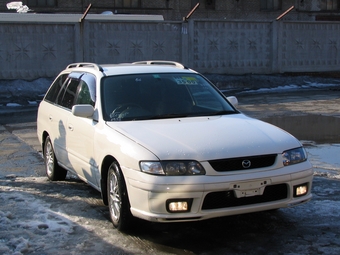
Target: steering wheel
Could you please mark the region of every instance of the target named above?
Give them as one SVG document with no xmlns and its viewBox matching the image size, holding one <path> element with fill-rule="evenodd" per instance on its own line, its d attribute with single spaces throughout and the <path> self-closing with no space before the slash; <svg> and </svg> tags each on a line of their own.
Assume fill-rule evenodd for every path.
<svg viewBox="0 0 340 255">
<path fill-rule="evenodd" d="M 138 108 L 142 109 L 143 108 L 139 105 L 135 103 L 128 103 L 120 105 L 114 109 L 110 115 L 110 118 L 113 119 L 118 119 L 120 118 L 119 115 L 126 110 L 130 108 Z"/>
</svg>

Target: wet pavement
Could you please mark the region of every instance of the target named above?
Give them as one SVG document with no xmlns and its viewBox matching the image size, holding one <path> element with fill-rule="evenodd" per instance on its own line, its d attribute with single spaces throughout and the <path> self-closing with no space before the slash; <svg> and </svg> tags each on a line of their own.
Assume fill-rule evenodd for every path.
<svg viewBox="0 0 340 255">
<path fill-rule="evenodd" d="M 340 174 L 340 131 L 339 127 L 340 111 L 340 91 L 328 89 L 304 90 L 277 93 L 235 93 L 239 101 L 238 109 L 250 116 L 258 118 L 286 129 L 303 142 L 306 147 L 317 174 L 313 183 L 313 198 L 311 202 L 293 208 L 214 219 L 200 222 L 165 224 L 139 222 L 134 232 L 123 234 L 112 228 L 109 220 L 107 208 L 102 204 L 100 195 L 87 185 L 72 178 L 63 182 L 51 183 L 43 176 L 43 165 L 41 155 L 37 153 L 40 149 L 36 135 L 36 108 L 0 108 L 0 142 L 1 147 L 0 158 L 0 194 L 4 190 L 30 196 L 28 201 L 43 201 L 48 217 L 58 217 L 53 223 L 68 227 L 66 232 L 53 232 L 49 222 L 45 223 L 44 228 L 30 230 L 26 224 L 19 234 L 21 222 L 26 222 L 40 213 L 46 213 L 42 207 L 31 213 L 28 205 L 23 209 L 20 203 L 25 203 L 24 198 L 14 204 L 14 198 L 8 203 L 3 203 L 0 207 L 0 211 L 10 210 L 12 216 L 6 221 L 13 221 L 13 233 L 29 240 L 30 249 L 23 254 L 97 254 L 246 254 L 340 254 L 340 178 L 335 177 Z M 6 236 L 11 236 L 10 228 L 2 229 L 0 224 L 0 249 L 6 242 Z"/>
<path fill-rule="evenodd" d="M 239 105 L 238 109 L 251 116 L 256 118 L 263 119 L 271 117 L 304 116 L 310 115 L 315 117 L 318 116 L 329 116 L 337 118 L 340 118 L 340 91 L 332 88 L 325 88 L 321 89 L 301 89 L 293 91 L 289 91 L 268 93 L 235 93 L 239 101 Z M 317 123 L 317 121 L 313 121 L 312 123 Z M 328 123 L 322 123 L 326 125 Z"/>
<path fill-rule="evenodd" d="M 340 119 L 339 117 L 308 114 L 309 115 L 295 116 L 273 116 L 261 119 L 265 121 L 280 127 L 285 130 L 299 138 L 301 140 L 309 140 L 313 141 L 317 143 L 340 143 Z"/>
<path fill-rule="evenodd" d="M 304 145 L 309 155 L 309 159 L 314 167 L 315 175 L 340 179 L 340 89 L 333 87 L 328 87 L 317 89 L 301 89 L 294 91 L 285 91 L 277 93 L 239 93 L 238 97 L 239 103 L 238 109 L 249 116 L 257 118 L 277 126 L 287 131 L 299 139 Z"/>
</svg>

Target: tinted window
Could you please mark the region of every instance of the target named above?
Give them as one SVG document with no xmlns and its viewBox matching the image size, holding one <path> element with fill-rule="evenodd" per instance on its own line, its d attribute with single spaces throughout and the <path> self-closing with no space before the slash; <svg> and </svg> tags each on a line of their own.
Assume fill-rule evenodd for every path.
<svg viewBox="0 0 340 255">
<path fill-rule="evenodd" d="M 95 102 L 94 101 L 91 97 L 90 89 L 88 85 L 84 81 L 80 81 L 80 83 L 78 87 L 77 98 L 75 104 L 89 104 L 93 106 L 94 106 Z"/>
<path fill-rule="evenodd" d="M 75 79 L 70 79 L 68 84 L 65 86 L 63 88 L 58 98 L 58 104 L 59 104 L 64 107 L 71 109 L 74 103 L 76 95 L 77 89 L 79 82 L 79 80 Z"/>
<path fill-rule="evenodd" d="M 64 83 L 68 76 L 68 74 L 64 74 L 57 77 L 57 78 L 51 86 L 47 93 L 45 97 L 45 100 L 53 103 L 55 102 L 58 95 Z"/>
<path fill-rule="evenodd" d="M 96 79 L 94 75 L 88 73 L 84 73 L 79 77 L 80 79 L 80 85 L 78 88 L 78 93 L 76 101 L 76 104 L 90 104 L 94 106 L 94 105 L 96 101 Z"/>
<path fill-rule="evenodd" d="M 132 120 L 155 119 L 178 117 L 186 117 L 205 116 L 227 114 L 238 113 L 220 92 L 205 79 L 201 76 L 196 74 L 172 73 L 143 74 L 126 75 L 106 77 L 102 79 L 101 89 L 104 119 L 111 121 L 123 121 Z"/>
</svg>

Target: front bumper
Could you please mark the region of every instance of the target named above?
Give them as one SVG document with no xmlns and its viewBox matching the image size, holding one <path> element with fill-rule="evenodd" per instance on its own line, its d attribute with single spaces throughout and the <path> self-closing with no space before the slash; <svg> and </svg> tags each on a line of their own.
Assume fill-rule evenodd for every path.
<svg viewBox="0 0 340 255">
<path fill-rule="evenodd" d="M 127 169 L 124 170 L 131 207 L 131 211 L 134 216 L 150 221 L 165 222 L 193 221 L 225 216 L 289 207 L 301 204 L 309 201 L 312 197 L 311 193 L 313 174 L 313 170 L 308 163 L 301 163 L 299 167 L 303 165 L 308 166 L 306 170 L 297 171 L 297 166 L 292 166 L 264 172 L 250 173 L 228 176 L 197 176 L 183 177 L 153 176 Z M 192 199 L 190 211 L 178 213 L 172 213 L 168 211 L 166 201 L 175 199 Z M 307 184 L 308 190 L 306 194 L 298 197 L 294 197 L 293 187 L 302 184 Z M 282 174 L 284 168 L 286 173 Z"/>
</svg>

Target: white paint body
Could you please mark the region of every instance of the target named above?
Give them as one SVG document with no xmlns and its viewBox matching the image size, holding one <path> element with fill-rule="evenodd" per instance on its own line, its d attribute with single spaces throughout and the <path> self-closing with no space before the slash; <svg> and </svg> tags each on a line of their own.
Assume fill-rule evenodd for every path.
<svg viewBox="0 0 340 255">
<path fill-rule="evenodd" d="M 37 125 L 38 138 L 43 145 L 45 134 L 50 136 L 59 163 L 101 192 L 101 181 L 103 174 L 103 162 L 108 157 L 112 157 L 118 162 L 124 176 L 131 206 L 131 211 L 134 216 L 151 221 L 167 222 L 199 220 L 223 216 L 287 207 L 306 202 L 311 199 L 311 189 L 313 174 L 312 166 L 308 161 L 288 166 L 283 166 L 282 152 L 303 146 L 298 140 L 286 132 L 272 125 L 246 116 L 241 113 L 225 115 L 131 121 L 106 121 L 102 118 L 100 81 L 103 72 L 90 70 L 97 77 L 97 101 L 91 118 L 73 116 L 72 111 L 43 100 L 39 107 Z M 207 194 L 214 192 L 233 192 L 237 196 L 255 197 L 257 192 L 263 193 L 266 187 L 281 184 L 287 185 L 287 198 L 274 201 L 211 209 L 202 209 L 203 202 Z M 158 176 L 142 172 L 139 165 L 141 161 L 161 161 L 164 160 L 197 160 L 204 168 L 207 174 L 195 176 Z M 208 160 L 213 160 L 246 157 L 268 154 L 277 154 L 275 163 L 269 167 L 243 170 L 220 172 L 214 170 Z M 148 66 L 120 67 L 104 70 L 107 76 L 119 74 L 141 72 L 166 72 L 193 73 L 193 71 L 166 66 Z M 189 212 L 177 213 L 169 213 L 165 205 L 168 199 L 192 199 L 192 205 Z M 293 186 L 308 183 L 309 190 L 305 196 L 293 197 Z M 86 107 L 80 113 L 85 116 L 89 113 Z M 79 68 L 76 70 L 89 72 L 90 68 Z"/>
</svg>

